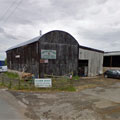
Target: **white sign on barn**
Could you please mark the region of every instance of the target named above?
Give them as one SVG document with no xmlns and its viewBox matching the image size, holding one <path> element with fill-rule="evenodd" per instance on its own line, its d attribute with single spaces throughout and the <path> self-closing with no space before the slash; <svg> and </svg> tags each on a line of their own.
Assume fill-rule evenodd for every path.
<svg viewBox="0 0 120 120">
<path fill-rule="evenodd" d="M 41 59 L 56 59 L 56 50 L 41 50 Z"/>
<path fill-rule="evenodd" d="M 20 58 L 20 55 L 16 55 L 15 58 Z"/>
<path fill-rule="evenodd" d="M 47 88 L 52 87 L 52 80 L 48 78 L 49 79 L 40 78 L 42 79 L 35 79 L 34 82 L 35 87 Z"/>
</svg>

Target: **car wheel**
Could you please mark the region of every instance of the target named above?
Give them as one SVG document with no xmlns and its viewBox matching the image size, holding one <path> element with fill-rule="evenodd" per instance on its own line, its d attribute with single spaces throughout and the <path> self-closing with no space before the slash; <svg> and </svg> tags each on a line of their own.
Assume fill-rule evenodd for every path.
<svg viewBox="0 0 120 120">
<path fill-rule="evenodd" d="M 104 75 L 105 78 L 108 78 L 108 75 Z"/>
</svg>

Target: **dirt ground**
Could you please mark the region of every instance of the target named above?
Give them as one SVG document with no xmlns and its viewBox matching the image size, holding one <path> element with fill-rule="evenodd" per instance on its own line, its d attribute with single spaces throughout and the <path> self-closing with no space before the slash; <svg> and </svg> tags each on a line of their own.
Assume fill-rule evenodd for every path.
<svg viewBox="0 0 120 120">
<path fill-rule="evenodd" d="M 34 120 L 120 120 L 120 80 L 104 78 L 103 77 L 99 77 L 99 78 L 86 78 L 75 81 L 74 83 L 78 91 L 74 92 L 49 92 L 51 91 L 45 92 L 34 92 L 10 91 L 16 98 L 26 105 L 27 105 L 27 109 L 26 116 L 33 119 Z"/>
</svg>

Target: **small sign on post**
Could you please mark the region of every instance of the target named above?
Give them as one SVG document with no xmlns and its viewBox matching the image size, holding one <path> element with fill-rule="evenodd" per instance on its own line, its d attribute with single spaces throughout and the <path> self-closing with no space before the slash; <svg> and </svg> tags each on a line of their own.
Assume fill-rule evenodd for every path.
<svg viewBox="0 0 120 120">
<path fill-rule="evenodd" d="M 34 82 L 35 87 L 44 88 L 48 88 L 52 87 L 52 80 L 48 78 L 49 79 L 40 78 L 42 79 L 35 79 Z"/>
</svg>

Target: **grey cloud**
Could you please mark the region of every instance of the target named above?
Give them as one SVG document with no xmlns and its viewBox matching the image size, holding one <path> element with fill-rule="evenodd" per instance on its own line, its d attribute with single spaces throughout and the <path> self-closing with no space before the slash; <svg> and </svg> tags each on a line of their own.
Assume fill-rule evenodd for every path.
<svg viewBox="0 0 120 120">
<path fill-rule="evenodd" d="M 97 3 L 100 4 L 104 4 L 109 0 L 97 0 Z"/>
<path fill-rule="evenodd" d="M 98 30 L 100 29 L 96 30 L 93 31 L 91 30 L 92 31 L 88 30 L 87 30 L 83 32 L 82 30 L 82 34 L 83 38 L 88 39 L 99 41 L 98 40 L 109 42 L 117 40 L 117 41 L 120 40 L 120 30 L 116 31 L 115 30 L 113 31 L 103 32 L 105 31 L 102 32 Z"/>
<path fill-rule="evenodd" d="M 0 19 L 1 17 L 0 26 L 0 34 L 1 46 L 3 51 L 7 48 L 11 46 L 26 40 L 32 36 L 34 37 L 39 30 L 39 29 L 43 29 L 44 33 L 50 30 L 56 29 L 67 30 L 73 35 L 77 35 L 78 40 L 82 39 L 87 46 L 93 47 L 106 50 L 110 48 L 114 50 L 115 48 L 119 50 L 120 28 L 119 16 L 120 10 L 120 1 L 118 0 L 24 0 L 12 16 L 3 24 L 2 23 L 4 20 L 7 16 L 5 14 L 5 18 L 1 18 L 2 15 L 5 11 L 10 5 L 13 1 L 9 0 L 0 0 Z M 9 10 L 12 11 L 13 8 Z M 103 29 L 104 27 L 105 25 L 105 29 Z M 23 38 L 25 37 L 26 39 Z"/>
<path fill-rule="evenodd" d="M 106 31 L 102 31 L 99 29 L 93 30 L 89 30 L 83 29 L 85 30 L 80 30 L 78 33 L 84 40 L 86 44 L 87 45 L 97 49 L 99 49 L 107 51 L 115 51 L 113 50 L 117 51 L 115 50 L 119 51 L 120 49 L 119 47 L 120 43 L 120 29 L 116 30 L 107 30 L 107 33 Z"/>
<path fill-rule="evenodd" d="M 0 33 L 4 33 L 5 32 L 3 28 L 0 28 Z"/>
<path fill-rule="evenodd" d="M 15 39 L 17 38 L 12 35 L 8 33 L 2 28 L 0 28 L 0 33 L 4 36 L 5 36 L 10 39 Z"/>
<path fill-rule="evenodd" d="M 10 34 L 6 33 L 4 33 L 6 37 L 13 40 L 14 38 L 16 41 L 16 37 Z"/>
<path fill-rule="evenodd" d="M 0 28 L 0 35 L 2 36 L 6 36 L 6 38 L 8 38 L 9 40 L 13 39 L 11 40 L 15 39 L 16 41 L 16 37 L 8 33 L 2 28 Z M 3 38 L 2 40 L 4 40 Z"/>
</svg>

